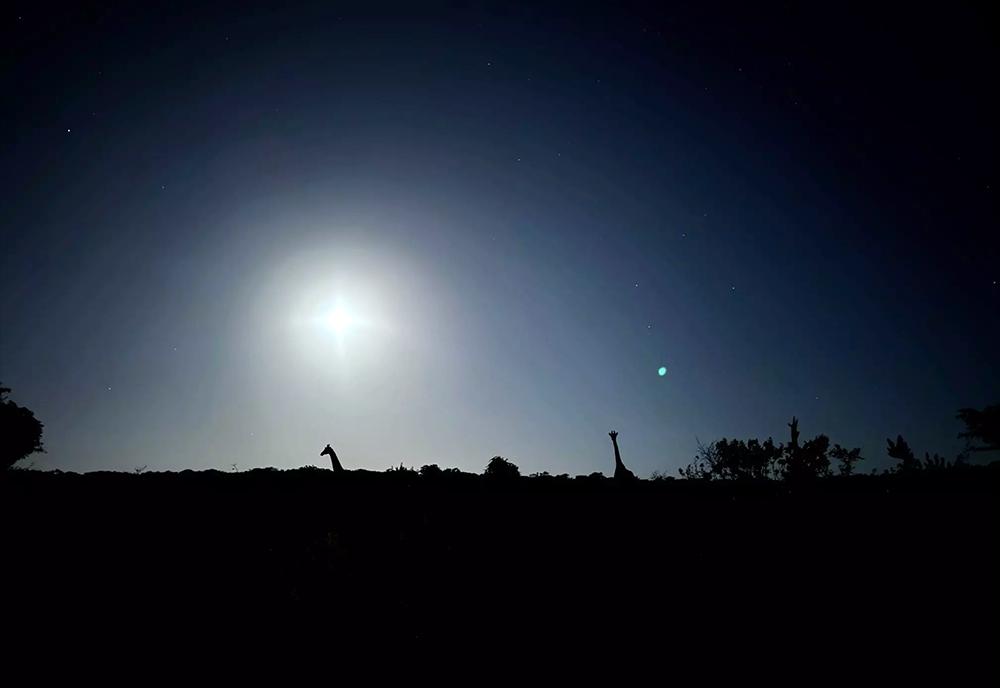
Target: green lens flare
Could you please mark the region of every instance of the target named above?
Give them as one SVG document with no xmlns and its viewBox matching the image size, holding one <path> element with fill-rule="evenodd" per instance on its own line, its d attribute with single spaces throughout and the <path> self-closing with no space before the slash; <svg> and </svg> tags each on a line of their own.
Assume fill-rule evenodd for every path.
<svg viewBox="0 0 1000 688">
<path fill-rule="evenodd" d="M 666 375 L 667 371 L 667 367 L 661 366 L 658 370 L 658 375 L 662 377 Z"/>
</svg>

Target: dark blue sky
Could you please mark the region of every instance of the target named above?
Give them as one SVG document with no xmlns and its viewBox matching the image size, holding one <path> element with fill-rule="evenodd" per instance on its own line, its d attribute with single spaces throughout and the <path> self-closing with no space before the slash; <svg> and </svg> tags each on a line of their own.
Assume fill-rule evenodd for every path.
<svg viewBox="0 0 1000 688">
<path fill-rule="evenodd" d="M 1000 242 L 997 230 L 996 35 L 984 11 L 971 6 L 872 12 L 867 7 L 750 7 L 719 4 L 485 5 L 367 4 L 212 5 L 105 3 L 80 10 L 27 3 L 4 14 L 0 316 L 0 380 L 45 423 L 46 453 L 37 465 L 72 470 L 323 464 L 317 452 L 330 441 L 348 468 L 434 463 L 479 471 L 495 453 L 509 457 L 525 471 L 584 473 L 612 468 L 607 430 L 617 428 L 625 460 L 640 475 L 687 464 L 700 440 L 769 435 L 784 440 L 793 413 L 807 438 L 821 431 L 883 463 L 885 437 L 903 433 L 918 452 L 958 449 L 956 409 L 1000 401 Z"/>
</svg>

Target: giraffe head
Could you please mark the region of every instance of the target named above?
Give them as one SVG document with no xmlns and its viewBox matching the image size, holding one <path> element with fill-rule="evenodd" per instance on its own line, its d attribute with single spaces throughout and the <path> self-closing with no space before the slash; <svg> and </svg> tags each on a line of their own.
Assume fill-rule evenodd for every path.
<svg viewBox="0 0 1000 688">
<path fill-rule="evenodd" d="M 330 444 L 327 444 L 323 451 L 320 454 L 320 456 L 329 455 L 332 457 L 334 452 Z"/>
<path fill-rule="evenodd" d="M 609 435 L 613 441 L 616 441 L 618 435 L 618 431 L 613 430 L 609 432 Z"/>
</svg>

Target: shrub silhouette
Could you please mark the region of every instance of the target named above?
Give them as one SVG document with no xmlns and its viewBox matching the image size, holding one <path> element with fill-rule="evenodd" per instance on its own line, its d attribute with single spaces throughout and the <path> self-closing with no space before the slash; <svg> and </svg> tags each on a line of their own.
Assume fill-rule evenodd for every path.
<svg viewBox="0 0 1000 688">
<path fill-rule="evenodd" d="M 441 476 L 443 472 L 437 464 L 423 465 L 419 470 L 419 473 L 422 478 L 433 479 Z"/>
<path fill-rule="evenodd" d="M 32 411 L 5 398 L 10 389 L 0 385 L 0 471 L 9 468 L 18 461 L 35 452 L 44 452 L 42 441 L 43 424 L 36 419 Z"/>
<path fill-rule="evenodd" d="M 901 434 L 897 435 L 897 439 L 894 443 L 891 438 L 887 438 L 887 452 L 890 457 L 896 459 L 901 462 L 895 468 L 895 472 L 910 472 L 921 469 L 920 462 L 916 459 L 912 450 Z"/>
<path fill-rule="evenodd" d="M 418 475 L 418 471 L 411 467 L 405 467 L 402 462 L 398 466 L 391 466 L 384 472 L 394 474 L 398 477 L 410 477 Z"/>
<path fill-rule="evenodd" d="M 928 471 L 940 471 L 952 469 L 957 465 L 961 464 L 961 458 L 952 463 L 936 453 L 932 457 L 925 451 L 925 457 L 922 468 Z"/>
<path fill-rule="evenodd" d="M 517 478 L 521 475 L 518 468 L 515 464 L 500 456 L 496 456 L 491 459 L 484 472 L 484 474 L 487 478 L 508 480 Z"/>
<path fill-rule="evenodd" d="M 829 438 L 824 435 L 820 435 L 800 446 L 798 440 L 800 433 L 798 429 L 798 420 L 794 415 L 789 425 L 791 433 L 791 442 L 785 449 L 781 459 L 782 477 L 788 480 L 796 480 L 811 479 L 829 474 L 829 460 L 827 456 L 829 445 Z"/>
<path fill-rule="evenodd" d="M 766 480 L 770 479 L 803 480 L 830 475 L 829 446 L 830 440 L 826 435 L 819 435 L 800 446 L 799 441 L 798 419 L 793 417 L 789 427 L 791 431 L 791 442 L 787 445 L 775 444 L 771 437 L 762 442 L 758 439 L 740 440 L 721 439 L 708 445 L 700 445 L 695 458 L 689 466 L 679 469 L 680 476 L 687 479 L 750 480 Z"/>
<path fill-rule="evenodd" d="M 829 475 L 829 468 L 830 464 L 827 454 L 829 447 L 829 438 L 824 435 L 820 435 L 800 446 L 787 446 L 782 459 L 783 471 L 782 477 L 788 480 L 805 480 Z"/>
<path fill-rule="evenodd" d="M 782 450 L 781 445 L 775 446 L 771 438 L 762 443 L 757 439 L 728 441 L 724 438 L 717 443 L 713 457 L 715 461 L 714 469 L 720 479 L 766 479 L 772 476 L 780 458 Z"/>
<path fill-rule="evenodd" d="M 966 426 L 966 431 L 959 434 L 958 438 L 965 438 L 969 443 L 968 451 L 1000 451 L 1000 404 L 987 407 L 981 411 L 970 408 L 960 409 L 957 416 Z M 978 440 L 982 442 L 983 446 L 972 446 L 972 440 Z"/>
<path fill-rule="evenodd" d="M 849 450 L 836 443 L 829 453 L 831 457 L 839 462 L 839 471 L 841 476 L 849 476 L 853 474 L 855 464 L 864 459 L 860 455 L 860 448 L 856 448 Z"/>
</svg>

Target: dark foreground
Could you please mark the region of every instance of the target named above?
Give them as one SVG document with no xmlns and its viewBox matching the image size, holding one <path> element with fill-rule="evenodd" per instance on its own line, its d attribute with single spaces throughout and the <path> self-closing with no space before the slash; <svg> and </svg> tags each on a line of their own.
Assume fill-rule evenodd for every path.
<svg viewBox="0 0 1000 688">
<path fill-rule="evenodd" d="M 429 480 L 408 472 L 335 474 L 324 470 L 77 475 L 17 471 L 3 477 L 0 537 L 5 570 L 2 605 L 8 617 L 59 619 L 83 612 L 107 616 L 187 611 L 201 617 L 233 612 L 263 614 L 294 612 L 328 620 L 331 634 L 411 642 L 478 642 L 502 637 L 519 644 L 537 640 L 554 647 L 575 638 L 620 640 L 631 635 L 666 646 L 678 638 L 705 638 L 705 642 L 818 644 L 828 653 L 857 652 L 889 642 L 933 648 L 997 634 L 997 498 L 1000 473 L 995 466 L 917 475 L 831 479 L 803 486 L 702 483 L 672 480 L 620 485 L 609 479 L 524 478 L 503 483 L 468 474 L 445 474 Z"/>
</svg>

